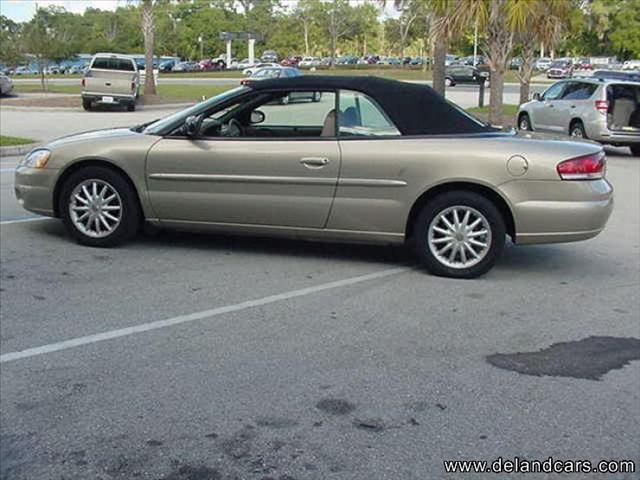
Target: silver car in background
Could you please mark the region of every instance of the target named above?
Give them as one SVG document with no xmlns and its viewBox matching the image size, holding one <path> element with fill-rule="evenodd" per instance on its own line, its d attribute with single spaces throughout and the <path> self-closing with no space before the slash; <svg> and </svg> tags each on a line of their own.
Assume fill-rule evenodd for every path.
<svg viewBox="0 0 640 480">
<path fill-rule="evenodd" d="M 83 108 L 89 111 L 94 104 L 125 105 L 129 111 L 135 110 L 136 102 L 139 93 L 140 75 L 135 61 L 131 56 L 112 53 L 97 53 L 93 58 L 90 65 L 81 82 L 82 89 L 81 93 Z"/>
<path fill-rule="evenodd" d="M 523 130 L 544 131 L 567 134 L 574 137 L 591 139 L 606 144 L 629 147 L 634 155 L 640 155 L 640 82 L 623 80 L 598 78 L 586 78 L 565 80 L 555 83 L 542 94 L 534 94 L 534 100 L 521 105 L 518 114 L 518 129 Z"/>
<path fill-rule="evenodd" d="M 13 83 L 10 77 L 4 75 L 0 75 L 0 95 L 6 95 L 10 94 L 13 89 Z"/>
</svg>

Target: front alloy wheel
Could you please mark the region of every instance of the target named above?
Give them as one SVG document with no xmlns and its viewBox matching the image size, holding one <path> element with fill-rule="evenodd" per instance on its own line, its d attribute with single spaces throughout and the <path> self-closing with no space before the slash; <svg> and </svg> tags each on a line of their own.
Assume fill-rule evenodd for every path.
<svg viewBox="0 0 640 480">
<path fill-rule="evenodd" d="M 112 169 L 101 166 L 88 166 L 75 171 L 64 181 L 59 198 L 58 210 L 68 231 L 79 243 L 96 247 L 107 247 L 119 244 L 133 237 L 139 228 L 142 216 L 136 192 L 131 184 L 121 175 Z"/>
<path fill-rule="evenodd" d="M 78 184 L 72 192 L 69 204 L 69 214 L 74 226 L 82 233 L 93 238 L 104 238 L 110 235 L 120 224 L 123 210 L 122 201 L 117 191 L 108 183 L 99 179 L 88 179 Z"/>
</svg>

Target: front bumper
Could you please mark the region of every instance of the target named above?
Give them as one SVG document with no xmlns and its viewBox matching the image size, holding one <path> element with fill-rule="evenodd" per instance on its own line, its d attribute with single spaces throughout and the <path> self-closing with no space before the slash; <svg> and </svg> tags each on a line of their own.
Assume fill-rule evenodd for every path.
<svg viewBox="0 0 640 480">
<path fill-rule="evenodd" d="M 505 197 L 510 199 L 513 213 L 516 233 L 516 244 L 554 243 L 584 240 L 594 237 L 604 229 L 613 209 L 613 187 L 604 179 L 588 181 L 535 181 L 519 180 L 508 182 L 500 187 Z"/>
<path fill-rule="evenodd" d="M 25 209 L 38 214 L 50 216 L 54 216 L 53 194 L 57 178 L 59 174 L 59 169 L 38 168 L 18 167 L 15 172 L 15 194 L 19 204 Z"/>
</svg>

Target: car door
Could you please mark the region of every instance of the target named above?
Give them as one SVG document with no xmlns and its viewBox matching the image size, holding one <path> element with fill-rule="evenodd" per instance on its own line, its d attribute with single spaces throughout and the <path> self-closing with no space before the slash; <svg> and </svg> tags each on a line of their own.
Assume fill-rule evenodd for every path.
<svg viewBox="0 0 640 480">
<path fill-rule="evenodd" d="M 396 155 L 399 148 L 405 148 L 399 131 L 382 109 L 375 101 L 363 93 L 345 90 L 339 90 L 339 138 L 342 155 L 342 162 L 338 186 L 327 228 L 333 230 L 345 231 L 374 232 L 381 235 L 397 236 L 401 229 L 400 225 L 407 219 L 402 216 L 403 201 L 410 172 L 400 162 L 390 161 L 390 156 Z M 387 137 L 383 142 L 381 137 Z"/>
<path fill-rule="evenodd" d="M 258 107 L 263 114 L 261 125 L 244 125 L 244 136 L 200 136 L 196 138 L 174 135 L 163 138 L 150 149 L 147 160 L 147 181 L 150 200 L 155 213 L 163 222 L 189 222 L 317 228 L 325 226 L 335 191 L 341 158 L 334 128 L 328 132 L 322 130 L 327 118 L 334 118 L 335 96 L 334 92 L 325 92 L 320 102 L 293 102 L 282 105 L 278 100 Z M 278 136 L 268 134 L 270 125 L 282 135 Z M 236 110 L 221 112 L 223 121 Z M 309 136 L 299 135 L 302 128 Z M 243 109 L 243 104 L 233 108 Z"/>
<path fill-rule="evenodd" d="M 566 86 L 561 97 L 558 101 L 559 107 L 556 111 L 558 118 L 559 125 L 565 133 L 569 133 L 571 123 L 573 119 L 580 119 L 584 122 L 589 113 L 593 111 L 593 102 L 589 100 L 597 88 L 596 84 L 582 81 L 571 81 Z"/>
<path fill-rule="evenodd" d="M 560 131 L 557 127 L 558 120 L 556 113 L 557 103 L 563 92 L 566 82 L 558 82 L 547 89 L 544 93 L 539 101 L 532 104 L 530 111 L 532 118 L 531 118 L 534 129 L 539 130 Z"/>
</svg>

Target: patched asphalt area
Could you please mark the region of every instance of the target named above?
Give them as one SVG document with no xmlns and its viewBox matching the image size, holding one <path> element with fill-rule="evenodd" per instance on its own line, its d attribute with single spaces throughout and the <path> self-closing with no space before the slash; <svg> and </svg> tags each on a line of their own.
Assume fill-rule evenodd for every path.
<svg viewBox="0 0 640 480">
<path fill-rule="evenodd" d="M 616 190 L 616 208 L 607 230 L 594 240 L 574 244 L 508 248 L 495 270 L 477 281 L 456 281 L 427 276 L 403 249 L 175 233 L 140 239 L 119 249 L 93 250 L 70 242 L 56 220 L 0 226 L 0 352 L 6 353 L 222 307 L 395 268 L 407 268 L 400 273 L 145 332 L 3 363 L 0 368 L 0 479 L 132 479 L 173 480 L 238 479 L 442 479 L 444 459 L 547 458 L 639 458 L 637 446 L 640 414 L 640 365 L 633 340 L 640 338 L 640 212 L 640 163 L 627 157 L 610 157 L 607 172 Z M 20 213 L 9 205 L 11 182 L 3 180 L 2 212 Z M 499 368 L 486 360 L 498 352 L 508 368 Z"/>
</svg>

